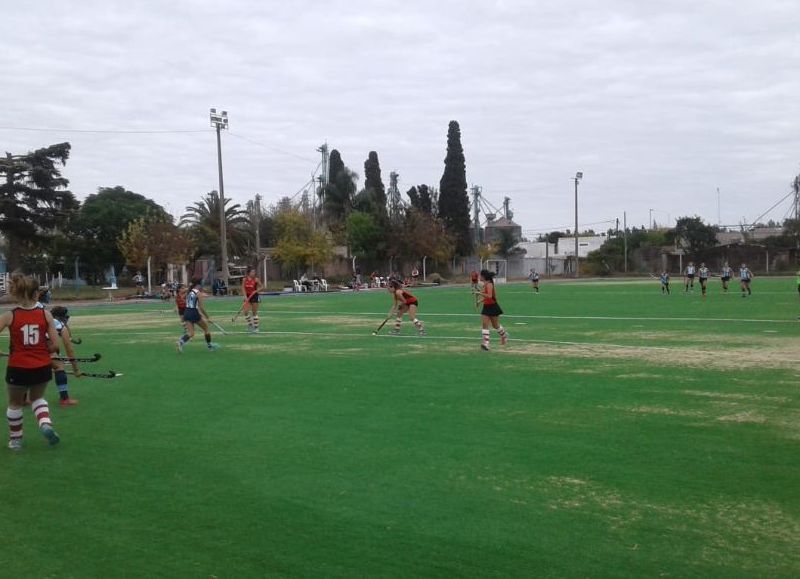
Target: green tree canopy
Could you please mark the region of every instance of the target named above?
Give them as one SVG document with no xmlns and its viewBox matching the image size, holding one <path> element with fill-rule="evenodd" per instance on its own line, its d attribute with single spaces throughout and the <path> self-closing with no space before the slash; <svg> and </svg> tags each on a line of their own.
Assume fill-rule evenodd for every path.
<svg viewBox="0 0 800 579">
<path fill-rule="evenodd" d="M 7 240 L 6 254 L 9 269 L 20 267 L 23 254 L 40 253 L 44 245 L 60 228 L 62 233 L 78 209 L 79 205 L 72 193 L 66 189 L 69 181 L 61 176 L 61 168 L 69 158 L 70 143 L 61 143 L 33 151 L 23 155 L 6 154 L 5 158 L 0 158 L 0 231 Z"/>
<path fill-rule="evenodd" d="M 384 185 L 381 178 L 381 171 L 377 152 L 370 151 L 367 159 L 364 164 L 365 185 L 364 189 L 370 206 L 370 211 L 379 223 L 383 224 L 387 213 L 387 199 Z"/>
<path fill-rule="evenodd" d="M 706 249 L 713 247 L 717 244 L 716 229 L 712 226 L 705 224 L 699 216 L 691 217 L 686 216 L 678 219 L 675 228 L 670 230 L 670 234 L 680 247 L 682 247 L 691 254 L 697 254 Z"/>
<path fill-rule="evenodd" d="M 126 260 L 119 249 L 117 241 L 121 233 L 125 231 L 130 223 L 141 218 L 153 222 L 172 222 L 172 217 L 156 202 L 141 195 L 127 190 L 120 186 L 99 188 L 97 193 L 88 196 L 82 205 L 76 224 L 83 236 L 81 258 L 81 262 L 97 273 L 101 272 L 111 265 L 118 269 L 122 267 Z"/>
<path fill-rule="evenodd" d="M 347 239 L 351 252 L 358 257 L 375 257 L 380 251 L 385 243 L 383 231 L 372 215 L 358 211 L 354 211 L 347 217 Z"/>
<path fill-rule="evenodd" d="M 195 242 L 198 255 L 214 255 L 217 259 L 221 259 L 220 231 L 220 199 L 217 191 L 211 191 L 192 205 L 186 207 L 186 211 L 181 217 L 179 225 L 188 227 Z M 248 255 L 253 233 L 249 218 L 248 212 L 238 204 L 233 203 L 230 198 L 226 198 L 224 203 L 225 209 L 226 235 L 228 244 L 228 252 L 231 257 L 242 257 Z"/>
<path fill-rule="evenodd" d="M 321 192 L 322 199 L 323 215 L 328 226 L 334 233 L 341 233 L 344 229 L 344 225 L 347 215 L 351 211 L 356 189 L 356 174 L 346 167 L 338 150 L 332 149 L 329 159 L 329 182 Z"/>
<path fill-rule="evenodd" d="M 448 128 L 447 149 L 444 172 L 440 182 L 438 205 L 438 216 L 443 220 L 448 231 L 455 240 L 457 254 L 462 256 L 469 255 L 472 250 L 472 241 L 469 231 L 470 224 L 469 201 L 467 190 L 466 169 L 465 158 L 461 141 L 460 127 L 457 121 L 451 121 Z"/>
</svg>

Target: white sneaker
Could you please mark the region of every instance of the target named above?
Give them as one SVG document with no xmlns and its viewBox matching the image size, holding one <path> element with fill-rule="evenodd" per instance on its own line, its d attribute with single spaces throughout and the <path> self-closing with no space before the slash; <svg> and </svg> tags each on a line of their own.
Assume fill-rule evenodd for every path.
<svg viewBox="0 0 800 579">
<path fill-rule="evenodd" d="M 176 343 L 177 352 L 180 353 L 184 352 L 183 351 L 183 346 L 184 344 L 182 340 L 178 340 Z"/>
<path fill-rule="evenodd" d="M 13 438 L 9 440 L 8 445 L 9 450 L 16 452 L 22 451 L 22 437 L 19 438 Z"/>
</svg>

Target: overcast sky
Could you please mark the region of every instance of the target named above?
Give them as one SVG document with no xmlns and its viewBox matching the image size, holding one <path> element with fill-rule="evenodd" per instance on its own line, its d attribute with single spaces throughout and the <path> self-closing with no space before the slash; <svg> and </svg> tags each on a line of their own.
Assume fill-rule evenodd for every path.
<svg viewBox="0 0 800 579">
<path fill-rule="evenodd" d="M 585 174 L 580 186 L 580 223 L 590 224 L 628 215 L 628 224 L 647 224 L 651 208 L 656 222 L 691 213 L 717 223 L 717 186 L 720 190 L 722 223 L 754 219 L 789 191 L 789 183 L 800 170 L 800 3 L 796 0 L 604 0 L 534 0 L 274 1 L 38 1 L 4 7 L 1 43 L 0 126 L 44 129 L 202 131 L 197 133 L 135 134 L 40 132 L 0 129 L 0 151 L 22 152 L 68 139 L 74 148 L 64 173 L 80 199 L 102 187 L 119 185 L 157 200 L 175 215 L 217 185 L 215 138 L 207 120 L 209 106 L 229 110 L 230 132 L 223 135 L 226 194 L 241 203 L 261 192 L 267 204 L 299 190 L 320 161 L 316 148 L 326 140 L 363 179 L 363 164 L 370 150 L 378 151 L 385 184 L 392 170 L 399 172 L 401 192 L 420 182 L 437 186 L 442 173 L 448 121 L 460 121 L 469 183 L 482 185 L 485 198 L 499 206 L 508 194 L 517 220 L 529 232 L 567 226 L 573 222 L 573 176 L 577 170 Z M 789 202 L 769 216 L 782 220 Z"/>
</svg>

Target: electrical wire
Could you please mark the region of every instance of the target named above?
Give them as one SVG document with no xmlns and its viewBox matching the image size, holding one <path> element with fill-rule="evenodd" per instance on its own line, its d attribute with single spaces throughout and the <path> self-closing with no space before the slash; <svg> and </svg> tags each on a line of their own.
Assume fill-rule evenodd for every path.
<svg viewBox="0 0 800 579">
<path fill-rule="evenodd" d="M 790 191 L 788 194 L 783 197 L 766 211 L 754 220 L 751 225 L 754 225 L 760 222 L 760 220 L 768 214 L 782 203 L 791 196 L 795 195 L 794 191 Z"/>
<path fill-rule="evenodd" d="M 265 144 L 250 138 L 229 131 L 228 134 L 233 137 L 270 150 L 308 162 L 313 163 L 317 159 L 313 159 L 284 150 L 274 146 Z"/>
<path fill-rule="evenodd" d="M 110 129 L 81 129 L 49 128 L 17 127 L 4 126 L 0 126 L 0 130 L 38 132 L 52 132 L 75 133 L 104 134 L 173 134 L 202 133 L 213 132 L 213 129 L 173 130 L 132 130 Z"/>
</svg>

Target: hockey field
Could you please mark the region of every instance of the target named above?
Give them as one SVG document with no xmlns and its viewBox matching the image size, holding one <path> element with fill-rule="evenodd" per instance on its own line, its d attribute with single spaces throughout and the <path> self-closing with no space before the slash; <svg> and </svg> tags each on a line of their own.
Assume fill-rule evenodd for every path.
<svg viewBox="0 0 800 579">
<path fill-rule="evenodd" d="M 230 322 L 241 302 L 238 298 L 208 299 L 209 313 L 228 333 L 212 328 L 219 351 L 207 351 L 200 332 L 179 355 L 174 346 L 182 332 L 176 315 L 165 302 L 70 306 L 72 334 L 82 339 L 78 354 L 102 353 L 101 361 L 83 365 L 84 371 L 123 373 L 114 379 L 72 378 L 69 387 L 79 406 L 60 409 L 55 386 L 47 388 L 54 424 L 62 443 L 49 449 L 25 411 L 25 447 L 19 454 L 0 448 L 0 577 L 51 578 L 470 577 L 797 577 L 800 573 L 800 302 L 794 278 L 757 279 L 751 296 L 743 299 L 735 282 L 726 295 L 714 279 L 704 300 L 698 287 L 687 295 L 676 278 L 670 296 L 662 296 L 657 281 L 551 283 L 543 279 L 539 296 L 526 283 L 497 286 L 510 343 L 502 347 L 493 331 L 490 352 L 480 351 L 480 320 L 468 287 L 413 288 L 428 335 L 421 338 L 405 319 L 399 336 L 390 336 L 391 321 L 374 337 L 392 302 L 387 291 L 264 297 L 261 304 L 261 333 L 247 334 L 243 321 Z"/>
</svg>

